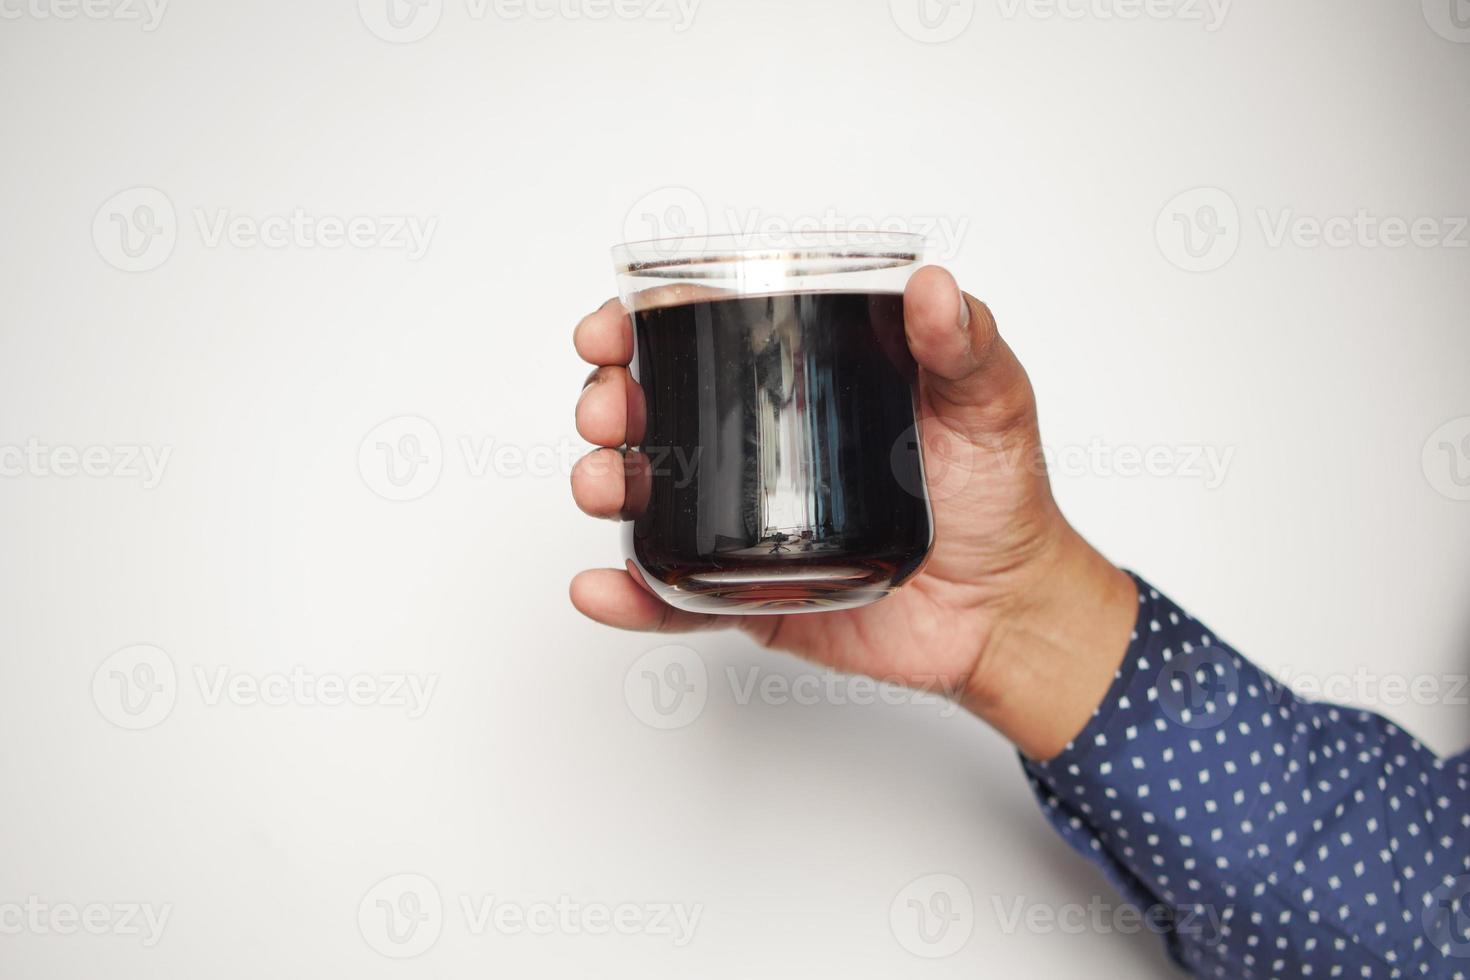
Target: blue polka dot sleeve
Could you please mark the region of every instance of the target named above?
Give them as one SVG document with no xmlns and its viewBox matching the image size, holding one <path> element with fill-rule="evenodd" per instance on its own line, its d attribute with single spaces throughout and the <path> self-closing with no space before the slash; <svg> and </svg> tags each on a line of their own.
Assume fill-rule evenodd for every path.
<svg viewBox="0 0 1470 980">
<path fill-rule="evenodd" d="M 1301 700 L 1140 579 L 1140 606 L 1133 641 L 1111 689 L 1087 727 L 1059 757 L 1043 764 L 1023 759 L 1030 782 L 1052 823 L 1069 844 L 1101 866 L 1126 899 L 1158 923 L 1175 961 L 1198 977 L 1467 978 L 1470 964 L 1470 754 L 1443 761 L 1394 724 L 1370 712 Z"/>
</svg>

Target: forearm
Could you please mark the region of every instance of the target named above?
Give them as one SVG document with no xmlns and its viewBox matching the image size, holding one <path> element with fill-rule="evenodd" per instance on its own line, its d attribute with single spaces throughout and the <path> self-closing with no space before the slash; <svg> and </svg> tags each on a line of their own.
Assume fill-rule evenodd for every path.
<svg viewBox="0 0 1470 980">
<path fill-rule="evenodd" d="M 1393 724 L 1367 711 L 1304 702 L 1265 674 L 1156 591 L 1142 586 L 1134 639 L 1096 715 L 1056 759 L 1025 764 L 1056 828 L 1076 848 L 1101 864 L 1132 902 L 1186 915 L 1196 932 L 1171 936 L 1174 955 L 1201 974 L 1316 975 L 1393 976 L 1454 975 L 1445 968 L 1470 952 L 1470 787 L 1466 761 L 1443 762 Z"/>
</svg>

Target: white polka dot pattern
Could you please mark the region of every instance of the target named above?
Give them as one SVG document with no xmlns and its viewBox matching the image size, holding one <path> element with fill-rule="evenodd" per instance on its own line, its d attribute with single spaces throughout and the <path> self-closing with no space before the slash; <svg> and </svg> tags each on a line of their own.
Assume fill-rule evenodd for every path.
<svg viewBox="0 0 1470 980">
<path fill-rule="evenodd" d="M 1373 977 L 1470 977 L 1470 754 L 1443 761 L 1398 727 L 1373 713 L 1302 700 L 1246 660 L 1140 579 L 1140 609 L 1132 644 L 1111 690 L 1084 732 L 1057 758 L 1042 764 L 1023 759 L 1033 787 L 1058 831 L 1072 846 L 1102 866 L 1127 899 L 1144 910 L 1163 904 L 1174 916 L 1167 943 L 1175 960 L 1197 976 L 1230 978 Z"/>
</svg>

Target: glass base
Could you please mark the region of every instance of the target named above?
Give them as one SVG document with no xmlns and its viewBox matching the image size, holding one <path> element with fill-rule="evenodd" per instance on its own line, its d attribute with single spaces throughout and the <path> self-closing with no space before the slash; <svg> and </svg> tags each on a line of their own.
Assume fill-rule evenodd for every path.
<svg viewBox="0 0 1470 980">
<path fill-rule="evenodd" d="M 836 611 L 869 605 L 891 595 L 901 583 L 892 563 L 866 563 L 792 565 L 783 563 L 772 567 L 713 568 L 684 572 L 668 582 L 644 576 L 660 598 L 676 608 L 699 613 L 722 615 L 778 615 Z"/>
</svg>

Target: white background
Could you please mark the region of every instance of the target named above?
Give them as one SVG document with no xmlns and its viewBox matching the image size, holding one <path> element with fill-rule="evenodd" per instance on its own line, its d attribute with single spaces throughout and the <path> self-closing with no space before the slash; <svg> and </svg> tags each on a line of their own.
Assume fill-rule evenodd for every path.
<svg viewBox="0 0 1470 980">
<path fill-rule="evenodd" d="M 1470 231 L 1458 245 L 1386 247 L 1353 230 L 1347 248 L 1273 239 L 1277 222 L 1368 214 L 1435 221 L 1441 240 L 1470 212 L 1470 31 L 1454 27 L 1449 1 L 1159 4 L 1132 20 L 1101 0 L 1067 14 L 1007 0 L 930 6 L 931 32 L 914 2 L 703 0 L 691 22 L 567 9 L 545 18 L 447 0 L 386 17 L 385 0 L 225 3 L 175 0 L 156 23 L 62 0 L 4 0 L 0 22 L 0 447 L 46 447 L 0 479 L 0 904 L 168 906 L 163 937 L 58 934 L 44 921 L 0 934 L 6 977 L 1170 976 L 1159 943 L 1088 927 L 1079 933 L 1006 926 L 1019 906 L 1061 913 L 1067 904 L 1117 901 L 1102 878 L 1049 833 L 1008 747 L 976 721 L 929 704 L 850 704 L 841 686 L 812 706 L 758 698 L 745 705 L 726 670 L 792 678 L 815 672 L 730 635 L 686 641 L 707 669 L 707 704 L 674 730 L 650 728 L 639 659 L 665 641 L 613 633 L 579 619 L 565 598 L 578 568 L 620 562 L 617 529 L 580 517 L 566 487 L 573 403 L 584 369 L 569 347 L 575 320 L 612 292 L 607 246 L 639 232 L 726 229 L 752 214 L 964 227 L 947 261 L 968 289 L 987 300 L 1034 378 L 1048 444 L 1058 451 L 1164 447 L 1179 465 L 1164 475 L 1125 476 L 1102 464 L 1071 465 L 1055 488 L 1073 522 L 1264 665 L 1292 676 L 1444 679 L 1467 671 Z M 669 936 L 475 931 L 460 903 L 699 904 L 694 941 Z M 291 671 L 389 684 L 393 674 L 433 675 L 437 686 L 419 718 L 403 707 L 211 698 L 217 677 L 263 678 Z M 426 253 L 291 238 L 279 247 L 210 238 L 220 215 L 435 220 Z M 969 892 L 968 940 L 940 960 L 902 926 L 914 880 L 938 873 L 954 898 Z M 1444 753 L 1470 742 L 1465 694 L 1386 702 L 1359 682 L 1347 692 L 1393 715 Z M 383 878 L 423 875 L 444 911 L 424 924 L 416 959 L 374 927 Z M 136 655 L 173 667 L 143 730 L 119 707 Z M 422 433 L 428 465 L 401 503 L 376 444 Z M 105 447 L 110 475 L 56 475 L 56 447 Z M 165 200 L 136 260 L 122 253 L 121 222 Z M 1192 446 L 1233 453 L 1218 487 L 1186 466 Z M 127 447 L 170 454 L 158 485 L 127 473 Z M 1190 260 L 1175 215 L 1226 234 Z M 474 450 L 510 446 L 487 471 Z"/>
</svg>

